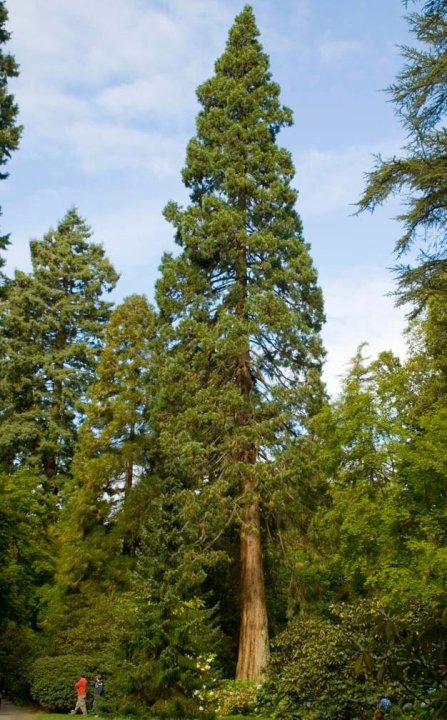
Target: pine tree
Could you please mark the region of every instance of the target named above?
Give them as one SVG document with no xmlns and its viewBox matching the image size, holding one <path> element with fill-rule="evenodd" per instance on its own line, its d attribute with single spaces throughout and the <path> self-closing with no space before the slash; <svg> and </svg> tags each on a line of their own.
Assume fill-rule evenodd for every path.
<svg viewBox="0 0 447 720">
<path fill-rule="evenodd" d="M 22 127 L 17 124 L 18 108 L 13 95 L 8 92 L 8 80 L 18 76 L 18 66 L 13 56 L 0 51 L 0 166 L 5 165 L 10 158 L 12 152 L 18 148 Z M 0 1 L 0 45 L 3 46 L 10 38 L 10 34 L 6 28 L 8 13 L 4 1 Z M 4 250 L 9 242 L 9 235 L 2 235 L 0 239 L 0 250 Z M 0 281 L 3 277 L 1 269 L 4 264 L 4 259 L 0 256 Z M 0 179 L 7 179 L 8 173 L 4 171 L 0 173 Z"/>
<path fill-rule="evenodd" d="M 418 242 L 424 241 L 416 266 L 401 264 L 396 267 L 398 279 L 398 295 L 401 302 L 412 301 L 417 309 L 425 306 L 428 298 L 434 293 L 447 293 L 446 277 L 447 261 L 447 183 L 446 179 L 447 135 L 445 120 L 447 105 L 446 78 L 447 52 L 447 0 L 428 0 L 422 4 L 421 12 L 410 14 L 408 18 L 410 28 L 419 43 L 417 47 L 402 47 L 402 54 L 406 62 L 389 92 L 408 139 L 401 155 L 385 160 L 379 156 L 374 170 L 369 174 L 367 186 L 359 203 L 360 210 L 373 210 L 391 196 L 405 192 L 405 209 L 398 217 L 404 224 L 405 231 L 394 249 L 399 259 Z"/>
<path fill-rule="evenodd" d="M 103 248 L 89 241 L 92 231 L 73 208 L 65 216 L 56 229 L 47 233 L 42 240 L 31 241 L 32 274 L 18 272 L 10 285 L 7 299 L 1 308 L 4 350 L 1 360 L 0 392 L 4 400 L 0 420 L 2 427 L 0 451 L 0 462 L 7 472 L 24 465 L 33 466 L 45 476 L 48 487 L 57 490 L 60 476 L 68 472 L 73 454 L 73 445 L 87 388 L 92 382 L 105 326 L 110 314 L 110 304 L 104 301 L 102 295 L 114 287 L 118 276 L 105 256 Z"/>
<path fill-rule="evenodd" d="M 295 205 L 297 194 L 292 185 L 294 170 L 290 153 L 276 144 L 278 131 L 292 122 L 292 112 L 279 103 L 279 86 L 271 80 L 268 57 L 262 50 L 252 9 L 247 5 L 232 26 L 225 52 L 215 64 L 215 75 L 198 88 L 197 95 L 202 107 L 197 119 L 197 133 L 188 146 L 183 180 L 190 193 L 190 204 L 185 208 L 169 202 L 164 215 L 174 225 L 180 256 L 165 256 L 156 295 L 161 317 L 161 335 L 165 343 L 157 416 L 161 448 L 165 455 L 165 471 L 173 473 L 190 493 L 184 511 L 202 527 L 202 541 L 216 544 L 235 525 L 239 527 L 240 557 L 240 633 L 237 678 L 252 679 L 261 676 L 268 659 L 268 625 L 263 569 L 262 516 L 297 483 L 286 462 L 287 451 L 306 431 L 307 418 L 319 407 L 322 394 L 320 371 L 323 354 L 319 332 L 323 320 L 322 297 Z"/>
</svg>

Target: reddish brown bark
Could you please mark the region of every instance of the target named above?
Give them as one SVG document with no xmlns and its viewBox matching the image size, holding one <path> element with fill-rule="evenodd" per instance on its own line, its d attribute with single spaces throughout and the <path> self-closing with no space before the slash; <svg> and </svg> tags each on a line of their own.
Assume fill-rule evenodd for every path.
<svg viewBox="0 0 447 720">
<path fill-rule="evenodd" d="M 243 680 L 256 680 L 262 678 L 268 662 L 269 654 L 268 624 L 260 528 L 260 516 L 259 493 L 255 477 L 255 466 L 258 454 L 255 445 L 240 447 L 239 459 L 246 466 L 241 485 L 242 502 L 241 507 L 240 553 L 241 569 L 241 607 L 240 630 L 236 679 Z M 236 374 L 241 394 L 247 403 L 239 418 L 241 429 L 251 422 L 250 399 L 255 383 L 252 371 L 249 342 L 247 337 L 246 350 L 240 356 Z M 247 322 L 247 308 L 248 280 L 245 238 L 242 238 L 236 271 L 237 279 L 241 293 L 239 302 L 236 308 L 236 316 Z"/>
<path fill-rule="evenodd" d="M 240 680 L 254 680 L 262 678 L 268 662 L 269 654 L 268 622 L 266 602 L 260 527 L 260 512 L 258 488 L 253 476 L 257 457 L 256 447 L 242 448 L 241 457 L 246 469 L 244 478 L 241 484 L 242 500 L 242 521 L 240 535 L 241 585 L 241 609 L 240 632 L 236 678 Z M 252 391 L 254 383 L 250 369 L 249 353 L 247 352 L 239 367 L 239 381 L 242 394 L 248 398 Z"/>
<path fill-rule="evenodd" d="M 236 674 L 236 678 L 242 680 L 254 680 L 262 678 L 269 659 L 268 623 L 265 593 L 263 565 L 260 531 L 260 514 L 258 493 L 251 480 L 247 479 L 244 484 L 243 490 L 245 499 L 242 510 L 242 524 L 240 536 L 241 546 L 240 550 L 241 564 L 241 619 L 238 660 Z"/>
</svg>

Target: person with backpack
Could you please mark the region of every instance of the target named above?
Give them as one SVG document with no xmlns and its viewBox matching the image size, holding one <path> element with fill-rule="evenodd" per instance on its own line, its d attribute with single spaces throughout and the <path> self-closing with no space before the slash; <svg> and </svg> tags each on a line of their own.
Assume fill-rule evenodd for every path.
<svg viewBox="0 0 447 720">
<path fill-rule="evenodd" d="M 104 696 L 104 680 L 103 680 L 101 675 L 97 675 L 96 677 L 94 689 L 93 710 L 94 709 L 98 708 L 97 707 L 98 698 Z"/>
</svg>

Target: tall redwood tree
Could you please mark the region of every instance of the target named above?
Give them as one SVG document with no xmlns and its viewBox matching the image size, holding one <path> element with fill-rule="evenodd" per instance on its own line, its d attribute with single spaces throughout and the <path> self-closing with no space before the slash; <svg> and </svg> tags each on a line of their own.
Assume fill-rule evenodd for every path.
<svg viewBox="0 0 447 720">
<path fill-rule="evenodd" d="M 268 623 L 263 566 L 263 509 L 273 505 L 296 484 L 285 456 L 306 430 L 306 421 L 320 403 L 322 389 L 320 375 L 323 352 L 319 333 L 323 319 L 322 297 L 295 205 L 297 193 L 292 184 L 294 169 L 290 153 L 276 144 L 278 131 L 292 122 L 292 112 L 279 102 L 279 86 L 271 80 L 268 58 L 257 39 L 259 34 L 252 9 L 246 5 L 231 28 L 225 52 L 215 64 L 215 75 L 198 88 L 197 95 L 202 108 L 197 119 L 197 132 L 188 145 L 183 180 L 190 193 L 190 203 L 184 208 L 169 202 L 164 215 L 174 226 L 181 251 L 177 257 L 165 256 L 156 295 L 160 311 L 160 334 L 164 342 L 163 363 L 156 414 L 161 447 L 165 457 L 165 471 L 180 478 L 185 489 L 184 522 L 200 528 L 195 548 L 218 548 L 225 534 L 237 524 L 240 543 L 240 631 L 236 677 L 244 680 L 261 677 L 269 655 Z"/>
</svg>

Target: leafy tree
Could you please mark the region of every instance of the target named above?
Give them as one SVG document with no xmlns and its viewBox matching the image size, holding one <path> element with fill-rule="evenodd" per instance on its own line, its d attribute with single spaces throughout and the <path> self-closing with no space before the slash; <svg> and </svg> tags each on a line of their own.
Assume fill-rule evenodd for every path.
<svg viewBox="0 0 447 720">
<path fill-rule="evenodd" d="M 8 90 L 8 80 L 18 76 L 18 66 L 12 54 L 5 54 L 0 48 L 0 166 L 5 165 L 10 158 L 12 152 L 18 148 L 22 127 L 17 124 L 18 108 L 13 96 Z M 8 17 L 8 12 L 4 1 L 0 1 L 0 45 L 3 46 L 10 38 L 10 34 L 6 28 Z M 0 250 L 4 250 L 9 242 L 9 235 L 1 235 L 0 240 Z M 3 277 L 1 269 L 5 261 L 0 256 L 0 281 Z M 9 174 L 3 170 L 0 174 L 0 179 L 5 179 Z"/>
<path fill-rule="evenodd" d="M 408 18 L 409 24 L 418 41 L 417 47 L 402 47 L 405 64 L 389 91 L 399 117 L 406 131 L 408 140 L 403 149 L 404 154 L 387 160 L 378 157 L 375 169 L 369 174 L 367 186 L 359 203 L 360 210 L 372 210 L 391 196 L 406 191 L 405 208 L 398 218 L 404 223 L 405 231 L 395 249 L 399 258 L 418 242 L 425 241 L 425 248 L 421 249 L 416 266 L 400 264 L 396 269 L 398 276 L 398 294 L 401 302 L 411 301 L 420 309 L 433 292 L 447 293 L 446 277 L 447 259 L 446 255 L 447 191 L 446 171 L 447 131 L 445 127 L 445 115 L 447 107 L 447 94 L 445 88 L 445 70 L 447 62 L 447 3 L 443 0 L 425 0 L 420 13 L 411 13 Z"/>
<path fill-rule="evenodd" d="M 113 606 L 120 591 L 127 588 L 131 564 L 129 556 L 133 556 L 140 542 L 143 520 L 147 512 L 145 479 L 149 472 L 151 438 L 148 426 L 148 407 L 151 385 L 149 380 L 155 315 L 144 297 L 135 295 L 126 299 L 113 312 L 105 331 L 104 344 L 99 360 L 95 379 L 88 391 L 85 407 L 85 420 L 80 431 L 72 469 L 74 478 L 65 486 L 64 504 L 59 523 L 59 549 L 55 583 L 50 592 L 43 622 L 52 652 L 64 654 L 76 647 L 82 652 L 97 652 L 108 639 L 115 615 Z M 100 607 L 102 615 L 98 624 L 92 624 L 87 638 L 81 630 L 87 616 L 95 616 Z"/>
<path fill-rule="evenodd" d="M 367 594 L 381 598 L 384 603 L 399 607 L 412 598 L 429 603 L 442 595 L 445 584 L 445 485 L 447 468 L 442 448 L 447 439 L 445 388 L 442 373 L 437 367 L 438 359 L 430 355 L 428 341 L 434 339 L 433 326 L 425 320 L 416 325 L 411 355 L 404 365 L 389 353 L 382 353 L 377 360 L 367 363 L 359 351 L 345 380 L 342 395 L 329 411 L 325 410 L 314 422 L 322 440 L 320 458 L 323 473 L 330 483 L 330 505 L 319 510 L 314 523 L 316 542 L 320 544 L 320 567 L 336 597 L 345 599 Z"/>
<path fill-rule="evenodd" d="M 73 445 L 81 415 L 81 405 L 87 389 L 93 379 L 105 325 L 110 315 L 110 304 L 103 300 L 103 292 L 113 289 L 118 276 L 105 256 L 103 248 L 89 241 L 92 231 L 73 208 L 65 216 L 55 230 L 50 230 L 43 239 L 31 241 L 32 275 L 17 271 L 1 311 L 4 350 L 1 359 L 0 393 L 4 399 L 4 406 L 0 414 L 2 433 L 0 460 L 5 470 L 10 471 L 21 465 L 33 466 L 46 477 L 48 487 L 57 491 L 60 477 L 68 472 L 73 454 Z"/>
<path fill-rule="evenodd" d="M 302 720 L 328 717 L 340 720 L 353 717 L 369 720 L 382 694 L 390 695 L 394 706 L 389 716 L 408 720 L 445 717 L 447 697 L 445 680 L 446 672 L 445 596 L 442 603 L 407 602 L 405 609 L 391 610 L 379 602 L 364 600 L 332 606 L 325 619 L 312 616 L 296 618 L 278 638 L 274 649 L 268 681 L 261 692 L 261 701 L 273 714 L 275 718 L 296 718 Z"/>
<path fill-rule="evenodd" d="M 279 103 L 279 86 L 271 80 L 268 58 L 258 40 L 258 31 L 252 9 L 246 5 L 231 28 L 225 52 L 215 64 L 215 75 L 198 88 L 197 95 L 202 108 L 197 119 L 197 133 L 188 146 L 183 181 L 190 190 L 190 204 L 184 209 L 171 201 L 164 212 L 173 225 L 181 252 L 178 257 L 165 256 L 156 295 L 161 317 L 160 332 L 165 344 L 159 384 L 157 429 L 164 458 L 164 472 L 174 475 L 187 491 L 185 502 L 194 520 L 202 529 L 202 546 L 224 547 L 224 540 L 235 527 L 239 527 L 240 567 L 240 635 L 237 675 L 241 680 L 259 677 L 268 660 L 268 626 L 263 563 L 262 516 L 284 502 L 286 492 L 295 493 L 297 480 L 287 461 L 291 443 L 299 447 L 309 417 L 319 406 L 322 394 L 320 371 L 323 354 L 319 332 L 323 319 L 322 299 L 307 245 L 303 240 L 301 222 L 294 207 L 297 194 L 292 185 L 294 170 L 290 153 L 276 144 L 278 131 L 292 122 L 291 111 Z"/>
</svg>

